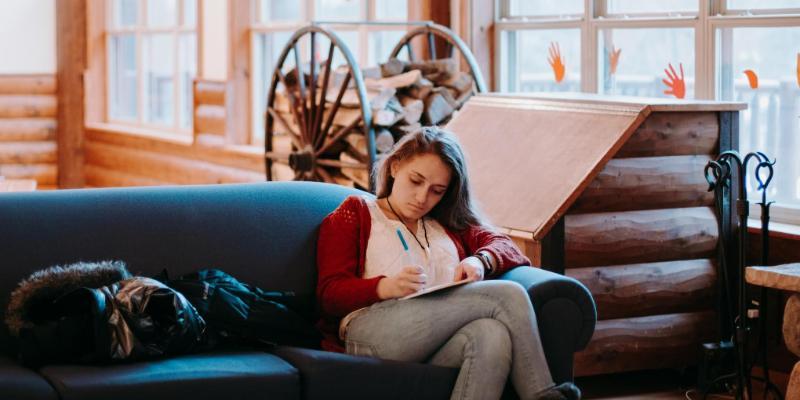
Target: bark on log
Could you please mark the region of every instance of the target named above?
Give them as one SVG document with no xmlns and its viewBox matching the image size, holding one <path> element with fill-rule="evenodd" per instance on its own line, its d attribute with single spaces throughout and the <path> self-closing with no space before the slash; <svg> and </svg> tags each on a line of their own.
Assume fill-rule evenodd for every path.
<svg viewBox="0 0 800 400">
<path fill-rule="evenodd" d="M 57 185 L 57 168 L 55 164 L 2 164 L 0 167 L 0 175 L 8 179 L 32 179 L 37 181 L 38 185 Z"/>
<path fill-rule="evenodd" d="M 641 125 L 615 156 L 616 158 L 665 156 L 678 155 L 712 155 L 718 153 L 719 131 L 719 122 L 717 112 L 687 112 L 677 113 L 655 112 Z"/>
<path fill-rule="evenodd" d="M 672 314 L 633 318 L 598 321 L 592 339 L 586 349 L 575 354 L 575 366 L 576 376 L 585 376 L 635 370 L 682 367 L 697 364 L 701 343 L 713 339 L 717 323 L 715 314 L 711 310 L 693 313 Z"/>
<path fill-rule="evenodd" d="M 709 192 L 703 171 L 706 164 L 712 158 L 705 155 L 697 156 L 677 156 L 611 159 L 605 167 L 583 192 L 570 209 L 570 213 L 600 212 L 702 206 L 713 206 L 713 192 Z"/>
<path fill-rule="evenodd" d="M 565 264 L 567 268 L 574 268 L 607 265 L 614 265 L 687 259 L 709 258 L 714 256 L 717 244 L 718 232 L 716 218 L 713 210 L 708 207 L 695 207 L 657 210 L 599 213 L 567 215 L 565 219 Z"/>
<path fill-rule="evenodd" d="M 592 294 L 597 305 L 598 319 L 612 319 L 696 311 L 708 307 L 714 297 L 716 280 L 716 270 L 713 262 L 709 259 L 675 261 L 568 269 L 566 275 L 574 278 L 585 284 Z"/>
<path fill-rule="evenodd" d="M 55 140 L 56 132 L 56 120 L 48 118 L 13 118 L 9 119 L 0 119 L 0 141 L 42 141 Z"/>
<path fill-rule="evenodd" d="M 44 141 L 42 142 L 0 142 L 0 164 L 26 164 L 53 163 L 57 163 L 57 146 L 55 142 L 51 141 Z"/>
<path fill-rule="evenodd" d="M 135 149 L 128 149 L 115 146 L 90 142 L 86 144 L 86 156 L 87 164 L 97 166 L 159 181 L 186 184 L 226 183 L 263 181 L 263 174 L 255 172 L 217 165 L 212 163 L 156 153 Z"/>
<path fill-rule="evenodd" d="M 56 77 L 53 75 L 5 75 L 0 77 L 0 94 L 19 94 L 23 95 L 30 94 L 56 94 Z"/>
<path fill-rule="evenodd" d="M 195 90 L 194 94 L 196 103 L 199 104 L 212 105 L 225 106 L 225 98 L 226 82 L 218 82 L 202 80 L 197 80 L 195 86 Z"/>
<path fill-rule="evenodd" d="M 221 135 L 225 135 L 226 129 L 226 111 L 225 107 L 214 105 L 199 105 L 195 110 L 195 124 L 194 131 L 198 133 L 211 133 Z"/>
<path fill-rule="evenodd" d="M 0 95 L 0 118 L 56 118 L 57 114 L 57 100 L 55 95 Z"/>
</svg>

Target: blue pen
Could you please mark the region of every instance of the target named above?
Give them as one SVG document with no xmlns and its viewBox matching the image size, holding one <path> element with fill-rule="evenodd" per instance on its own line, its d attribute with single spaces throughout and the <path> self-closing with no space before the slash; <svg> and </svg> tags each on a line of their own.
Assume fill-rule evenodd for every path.
<svg viewBox="0 0 800 400">
<path fill-rule="evenodd" d="M 396 231 L 396 232 L 402 244 L 406 258 L 406 263 L 410 265 L 416 265 L 416 264 L 412 258 L 411 254 L 409 250 L 409 247 L 402 233 L 400 228 L 399 227 Z"/>
</svg>

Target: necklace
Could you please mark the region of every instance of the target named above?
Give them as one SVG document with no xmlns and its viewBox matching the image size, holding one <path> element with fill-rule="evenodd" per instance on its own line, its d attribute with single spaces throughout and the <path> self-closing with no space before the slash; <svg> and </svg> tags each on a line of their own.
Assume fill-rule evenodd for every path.
<svg viewBox="0 0 800 400">
<path fill-rule="evenodd" d="M 386 197 L 386 201 L 389 207 L 392 212 L 408 230 L 409 232 L 421 248 L 423 251 L 427 252 L 430 247 L 429 239 L 428 238 L 426 226 L 425 222 L 424 217 L 421 218 L 422 222 L 423 229 L 427 247 L 423 246 L 421 242 L 417 237 L 415 233 L 410 230 L 407 225 L 403 219 L 394 209 L 390 202 L 388 197 Z"/>
</svg>

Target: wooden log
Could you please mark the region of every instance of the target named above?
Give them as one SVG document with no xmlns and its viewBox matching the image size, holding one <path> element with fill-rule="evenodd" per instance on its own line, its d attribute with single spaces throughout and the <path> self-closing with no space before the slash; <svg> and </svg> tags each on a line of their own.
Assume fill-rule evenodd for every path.
<svg viewBox="0 0 800 400">
<path fill-rule="evenodd" d="M 719 131 L 719 125 L 718 114 L 714 112 L 656 112 L 651 114 L 619 151 L 615 156 L 616 158 L 685 155 L 712 155 L 718 153 Z"/>
<path fill-rule="evenodd" d="M 380 153 L 385 153 L 391 150 L 395 143 L 394 138 L 390 131 L 386 129 L 378 129 L 375 133 L 375 140 L 376 150 Z"/>
<path fill-rule="evenodd" d="M 11 118 L 7 119 L 0 119 L 0 141 L 43 141 L 54 140 L 56 135 L 56 120 L 47 118 Z"/>
<path fill-rule="evenodd" d="M 575 354 L 575 376 L 584 376 L 645 369 L 673 368 L 696 365 L 699 359 L 700 344 L 713 339 L 717 323 L 715 314 L 711 311 L 698 312 L 598 321 L 592 338 L 586 349 Z"/>
<path fill-rule="evenodd" d="M 403 109 L 403 119 L 406 124 L 411 124 L 418 123 L 421 119 L 424 108 L 424 101 L 410 97 L 403 96 L 399 100 L 402 105 Z"/>
<path fill-rule="evenodd" d="M 128 173 L 93 165 L 86 165 L 84 168 L 85 178 L 87 186 L 96 187 L 120 187 L 143 186 L 149 186 L 170 185 L 175 183 L 162 181 L 146 177 L 139 176 Z"/>
<path fill-rule="evenodd" d="M 458 71 L 458 60 L 455 58 L 445 58 L 443 59 L 426 60 L 418 62 L 412 62 L 407 66 L 407 70 L 419 70 L 424 75 L 440 73 L 444 73 L 450 75 L 456 74 Z"/>
<path fill-rule="evenodd" d="M 51 141 L 43 141 L 41 142 L 0 142 L 0 164 L 26 164 L 49 163 L 57 163 L 57 146 L 55 142 Z"/>
<path fill-rule="evenodd" d="M 454 89 L 458 92 L 457 98 L 463 94 L 471 91 L 473 87 L 473 80 L 471 74 L 463 71 L 459 71 L 454 74 L 448 79 L 442 82 L 443 86 Z"/>
<path fill-rule="evenodd" d="M 11 94 L 27 95 L 36 94 L 56 94 L 56 76 L 49 74 L 43 74 L 41 75 L 6 75 L 0 76 L 0 95 Z"/>
<path fill-rule="evenodd" d="M 226 110 L 224 106 L 210 105 L 199 105 L 195 110 L 195 122 L 194 131 L 200 133 L 212 133 L 220 135 L 225 135 L 226 130 Z"/>
<path fill-rule="evenodd" d="M 57 168 L 55 164 L 2 164 L 0 167 L 0 175 L 8 179 L 31 179 L 36 180 L 39 185 L 57 185 Z"/>
<path fill-rule="evenodd" d="M 414 98 L 422 100 L 428 97 L 432 91 L 434 86 L 432 82 L 428 80 L 423 78 L 420 82 L 412 86 L 405 91 L 408 95 Z"/>
<path fill-rule="evenodd" d="M 713 192 L 709 192 L 703 171 L 706 164 L 712 158 L 706 155 L 697 156 L 677 156 L 611 159 L 605 167 L 581 194 L 570 209 L 569 213 L 655 209 L 664 208 L 710 206 L 714 204 Z"/>
<path fill-rule="evenodd" d="M 389 77 L 401 74 L 405 71 L 407 67 L 407 63 L 403 61 L 396 58 L 391 58 L 385 63 L 380 64 L 381 71 L 382 77 Z"/>
<path fill-rule="evenodd" d="M 567 268 L 613 265 L 713 257 L 717 246 L 718 232 L 716 219 L 713 209 L 709 207 L 695 207 L 655 210 L 565 215 L 565 264 Z"/>
<path fill-rule="evenodd" d="M 425 112 L 423 113 L 424 119 L 424 123 L 430 125 L 436 125 L 448 118 L 453 113 L 454 109 L 441 93 L 433 92 L 425 100 Z"/>
<path fill-rule="evenodd" d="M 0 118 L 55 118 L 57 115 L 57 100 L 55 96 L 51 95 L 0 95 Z"/>
<path fill-rule="evenodd" d="M 388 87 L 397 89 L 401 88 L 405 88 L 419 83 L 422 77 L 422 76 L 419 70 L 411 70 L 411 71 L 393 76 L 383 78 L 376 80 L 369 81 L 368 84 L 377 85 L 381 87 Z"/>
<path fill-rule="evenodd" d="M 198 104 L 212 105 L 225 106 L 225 99 L 226 83 L 221 81 L 215 81 L 195 79 L 194 94 L 195 102 Z"/>
<path fill-rule="evenodd" d="M 340 170 L 343 175 L 350 179 L 355 183 L 359 185 L 363 188 L 369 188 L 369 173 L 366 168 L 341 168 Z M 355 164 L 359 161 L 346 152 L 341 152 L 339 160 L 344 163 L 351 164 Z"/>
<path fill-rule="evenodd" d="M 217 165 L 208 162 L 200 161 L 135 149 L 128 149 L 110 145 L 89 142 L 85 148 L 87 164 L 166 182 L 173 182 L 179 184 L 192 184 L 254 182 L 264 181 L 264 174 Z"/>
<path fill-rule="evenodd" d="M 707 308 L 712 302 L 715 291 L 716 273 L 714 263 L 709 259 L 699 259 L 650 263 L 568 269 L 565 274 L 578 280 L 590 290 L 597 305 L 598 319 L 611 319 L 686 312 Z"/>
</svg>

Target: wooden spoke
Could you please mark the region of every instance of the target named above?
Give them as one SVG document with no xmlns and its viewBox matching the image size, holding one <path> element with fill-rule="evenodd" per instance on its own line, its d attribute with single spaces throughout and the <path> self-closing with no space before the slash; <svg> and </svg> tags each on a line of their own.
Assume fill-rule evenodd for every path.
<svg viewBox="0 0 800 400">
<path fill-rule="evenodd" d="M 296 122 L 300 128 L 302 133 L 305 129 L 305 121 L 299 114 L 297 104 L 297 100 L 293 93 L 291 89 L 287 84 L 284 76 L 281 70 L 277 68 L 276 72 L 278 76 L 279 80 L 284 87 L 286 91 L 287 96 L 289 97 L 291 110 Z"/>
<path fill-rule="evenodd" d="M 269 159 L 274 162 L 277 162 L 283 164 L 288 165 L 289 155 L 288 153 L 274 152 L 265 152 L 265 157 Z"/>
<path fill-rule="evenodd" d="M 295 68 L 297 75 L 299 91 L 299 95 L 298 95 L 302 110 L 302 114 L 304 121 L 308 121 L 308 110 L 306 105 L 305 92 L 306 94 L 305 79 L 299 51 L 297 47 L 297 41 L 293 45 L 293 49 L 295 57 Z M 310 143 L 309 136 L 309 128 L 307 124 L 304 124 L 304 128 L 302 136 L 304 138 L 304 142 Z"/>
<path fill-rule="evenodd" d="M 314 130 L 315 126 L 316 114 L 318 112 L 316 98 L 316 74 L 317 76 L 316 66 L 317 62 L 316 57 L 316 32 L 310 32 L 310 72 L 311 78 L 309 83 L 310 105 L 309 117 L 308 120 L 308 143 L 315 143 L 315 135 L 318 133 Z"/>
<path fill-rule="evenodd" d="M 324 113 L 326 102 L 326 96 L 331 69 L 335 46 L 333 42 L 331 42 L 328 53 L 325 69 L 325 73 L 322 84 L 322 91 L 319 103 L 319 112 L 315 117 L 313 125 L 313 131 L 318 133 L 314 141 L 313 147 L 318 148 L 325 137 L 328 130 L 320 131 L 320 127 L 322 120 L 322 116 Z M 332 122 L 332 117 L 328 119 Z"/>
<path fill-rule="evenodd" d="M 429 53 L 430 60 L 435 60 L 436 58 L 436 52 L 435 39 L 434 35 L 430 30 L 427 34 Z"/>
<path fill-rule="evenodd" d="M 348 125 L 339 129 L 334 135 L 329 138 L 321 148 L 315 151 L 315 156 L 318 157 L 326 151 L 332 145 L 341 139 L 348 134 L 362 121 L 362 117 L 360 116 Z"/>
<path fill-rule="evenodd" d="M 317 159 L 316 162 L 318 165 L 330 167 L 345 168 L 362 169 L 366 169 L 369 167 L 365 164 L 353 163 L 343 162 L 338 160 L 324 159 Z"/>
<path fill-rule="evenodd" d="M 409 60 L 410 62 L 414 62 L 416 61 L 416 57 L 415 56 L 412 47 L 410 39 L 405 45 L 408 53 Z"/>
<path fill-rule="evenodd" d="M 333 121 L 335 114 L 336 114 L 341 103 L 342 98 L 349 84 L 352 75 L 352 71 L 348 71 L 343 82 L 336 99 L 328 116 L 323 130 L 320 132 L 323 138 L 327 136 Z M 317 143 L 314 148 L 318 147 Z"/>
<path fill-rule="evenodd" d="M 447 45 L 446 55 L 447 53 L 449 58 L 453 58 L 455 56 L 455 52 L 456 46 L 455 46 L 450 42 L 448 40 Z"/>
<path fill-rule="evenodd" d="M 286 129 L 294 146 L 299 149 L 303 147 L 299 135 L 291 127 L 288 123 L 283 117 L 280 113 L 271 108 L 268 108 L 267 111 L 273 118 L 278 120 Z"/>
<path fill-rule="evenodd" d="M 335 183 L 335 182 L 331 175 L 322 167 L 318 165 L 315 169 L 317 175 L 321 177 L 323 181 L 330 183 Z"/>
</svg>

